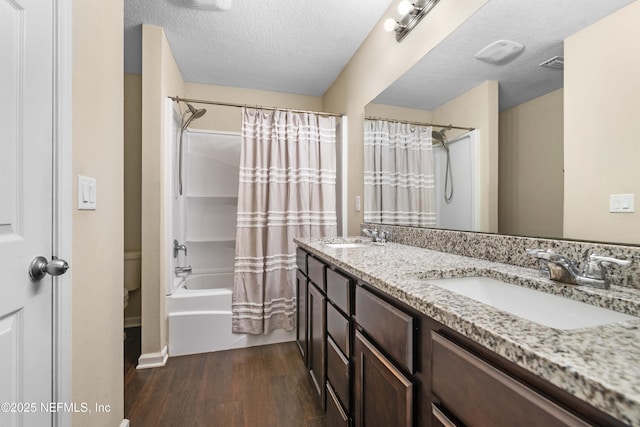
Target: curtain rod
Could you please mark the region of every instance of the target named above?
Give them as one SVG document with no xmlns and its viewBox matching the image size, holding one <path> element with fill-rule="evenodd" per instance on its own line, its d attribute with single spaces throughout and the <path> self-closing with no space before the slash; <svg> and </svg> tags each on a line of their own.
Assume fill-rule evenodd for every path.
<svg viewBox="0 0 640 427">
<path fill-rule="evenodd" d="M 448 125 L 444 125 L 429 123 L 414 122 L 410 121 L 405 121 L 394 119 L 383 118 L 381 117 L 365 116 L 365 119 L 372 120 L 381 120 L 391 122 L 402 123 L 419 126 L 429 126 L 442 128 L 466 130 L 472 131 L 476 129 L 472 127 L 466 127 L 454 126 L 450 124 Z"/>
<path fill-rule="evenodd" d="M 242 108 L 242 107 L 259 109 L 275 111 L 277 110 L 293 112 L 298 113 L 311 113 L 325 116 L 336 117 L 341 117 L 345 114 L 339 113 L 334 113 L 305 110 L 272 107 L 268 106 L 251 105 L 234 103 L 220 102 L 204 100 L 194 99 L 181 98 L 177 96 L 170 96 L 169 98 L 177 102 L 193 103 L 202 104 L 224 106 L 233 107 L 237 107 Z"/>
</svg>

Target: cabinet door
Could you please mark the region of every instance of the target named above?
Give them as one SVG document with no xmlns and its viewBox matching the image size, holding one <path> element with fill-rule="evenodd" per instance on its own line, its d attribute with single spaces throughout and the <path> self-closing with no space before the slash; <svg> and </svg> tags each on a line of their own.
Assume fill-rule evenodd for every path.
<svg viewBox="0 0 640 427">
<path fill-rule="evenodd" d="M 297 320 L 296 341 L 300 350 L 305 366 L 308 366 L 307 349 L 307 285 L 308 287 L 307 280 L 300 270 L 298 270 L 296 276 L 296 298 Z"/>
<path fill-rule="evenodd" d="M 376 349 L 360 332 L 356 330 L 354 348 L 355 374 L 355 419 L 357 427 L 412 427 L 413 410 L 413 386 L 410 380 Z"/>
<path fill-rule="evenodd" d="M 326 344 L 326 297 L 313 284 L 308 283 L 308 297 L 307 301 L 308 313 L 308 367 L 316 389 L 321 401 L 322 408 L 325 409 L 325 383 L 326 379 L 325 366 Z"/>
</svg>

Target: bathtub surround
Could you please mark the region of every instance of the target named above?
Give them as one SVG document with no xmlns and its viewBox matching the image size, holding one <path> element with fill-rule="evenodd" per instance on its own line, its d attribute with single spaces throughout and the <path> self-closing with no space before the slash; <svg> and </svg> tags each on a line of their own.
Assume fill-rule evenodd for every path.
<svg viewBox="0 0 640 427">
<path fill-rule="evenodd" d="M 390 240 L 394 242 L 423 248 L 529 268 L 538 268 L 538 260 L 525 252 L 529 248 L 550 249 L 578 263 L 579 269 L 589 253 L 631 260 L 632 264 L 621 273 L 612 267 L 614 285 L 636 289 L 640 289 L 640 247 L 614 244 L 526 237 L 434 229 L 425 229 L 409 227 L 388 226 L 377 224 L 362 224 L 361 228 L 375 228 L 387 230 L 391 232 Z"/>
<path fill-rule="evenodd" d="M 406 123 L 366 119 L 364 125 L 364 148 L 365 164 L 364 168 L 365 208 L 365 222 L 380 222 L 401 225 L 429 227 L 436 224 L 434 165 L 432 138 L 432 126 L 418 126 Z"/>
<path fill-rule="evenodd" d="M 310 113 L 294 113 L 290 111 L 271 111 L 243 108 L 242 140 L 238 202 L 234 290 L 232 307 L 233 315 L 233 331 L 237 333 L 266 334 L 276 329 L 294 330 L 295 326 L 295 273 L 296 265 L 294 236 L 316 237 L 337 235 L 336 194 L 336 117 L 323 117 Z"/>
</svg>

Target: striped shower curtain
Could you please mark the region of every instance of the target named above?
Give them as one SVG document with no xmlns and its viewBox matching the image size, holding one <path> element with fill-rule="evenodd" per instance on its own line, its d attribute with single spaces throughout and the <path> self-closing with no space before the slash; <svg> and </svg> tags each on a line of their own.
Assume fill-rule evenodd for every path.
<svg viewBox="0 0 640 427">
<path fill-rule="evenodd" d="M 312 237 L 333 236 L 337 235 L 336 193 L 336 119 L 313 114 L 243 108 L 241 161 L 237 221 L 233 303 L 233 333 L 266 334 L 275 329 L 293 330 L 295 326 L 295 245 L 292 237 Z"/>
<path fill-rule="evenodd" d="M 435 188 L 432 143 L 432 128 L 397 122 L 366 119 L 365 123 L 364 136 L 364 146 L 365 222 L 410 226 L 430 227 L 436 225 Z"/>
</svg>

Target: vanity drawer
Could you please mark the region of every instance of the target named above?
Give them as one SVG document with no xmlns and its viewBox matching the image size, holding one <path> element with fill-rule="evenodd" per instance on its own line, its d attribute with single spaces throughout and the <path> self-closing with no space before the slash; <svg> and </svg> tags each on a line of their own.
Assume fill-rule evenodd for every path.
<svg viewBox="0 0 640 427">
<path fill-rule="evenodd" d="M 307 256 L 307 266 L 308 276 L 311 281 L 320 289 L 324 292 L 325 290 L 326 292 L 324 276 L 325 272 L 325 266 L 322 262 L 311 256 Z"/>
<path fill-rule="evenodd" d="M 327 389 L 327 398 L 326 421 L 326 426 L 337 427 L 349 427 L 349 420 L 347 415 L 341 406 L 332 387 L 327 383 L 326 387 Z"/>
<path fill-rule="evenodd" d="M 351 280 L 339 273 L 329 269 L 326 269 L 326 290 L 328 299 L 332 301 L 338 308 L 348 315 L 351 315 L 350 302 L 350 288 Z"/>
<path fill-rule="evenodd" d="M 340 313 L 332 304 L 328 303 L 327 306 L 327 330 L 340 349 L 345 354 L 349 355 L 349 320 Z"/>
<path fill-rule="evenodd" d="M 467 426 L 479 426 L 490 425 L 495 427 L 521 425 L 546 427 L 551 426 L 585 426 L 589 425 L 530 388 L 480 359 L 436 332 L 432 332 L 432 392 L 449 411 Z"/>
<path fill-rule="evenodd" d="M 307 275 L 307 253 L 303 250 L 301 248 L 297 248 L 296 253 L 296 261 L 297 267 L 303 274 Z"/>
<path fill-rule="evenodd" d="M 390 356 L 399 364 L 407 369 L 409 373 L 414 373 L 414 319 L 408 314 L 391 305 L 360 286 L 356 286 L 355 293 L 355 320 L 371 338 Z"/>
<path fill-rule="evenodd" d="M 342 353 L 331 337 L 327 337 L 327 379 L 334 390 L 337 397 L 347 411 L 349 411 L 349 361 Z"/>
</svg>

